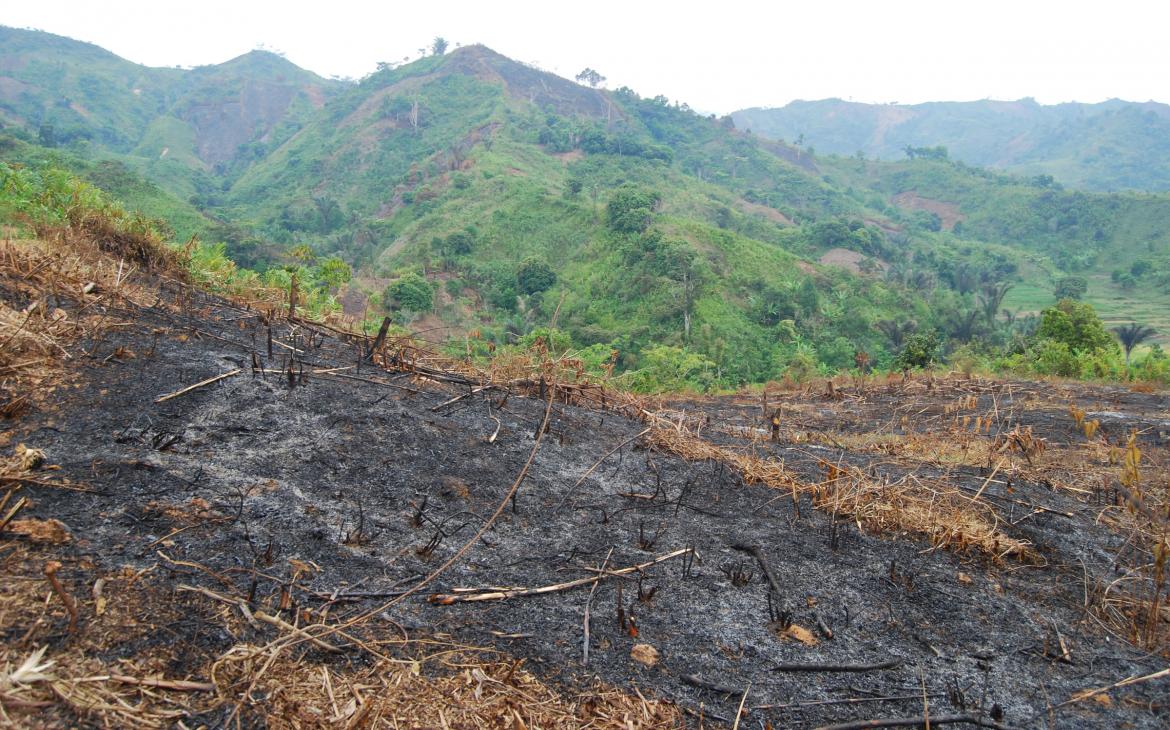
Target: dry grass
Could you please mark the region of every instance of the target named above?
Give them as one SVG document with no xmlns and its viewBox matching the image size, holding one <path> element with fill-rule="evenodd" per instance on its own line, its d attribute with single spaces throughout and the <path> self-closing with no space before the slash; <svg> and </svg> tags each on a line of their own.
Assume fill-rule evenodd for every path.
<svg viewBox="0 0 1170 730">
<path fill-rule="evenodd" d="M 760 484 L 792 495 L 794 499 L 807 494 L 816 508 L 850 519 L 864 529 L 879 533 L 908 533 L 928 538 L 935 547 L 979 551 L 995 559 L 1011 556 L 1027 559 L 1031 554 L 1027 543 L 1008 537 L 997 528 L 998 518 L 990 507 L 955 490 L 937 487 L 911 477 L 892 483 L 875 480 L 858 469 L 822 462 L 826 479 L 816 483 L 803 482 L 788 471 L 782 462 L 714 445 L 680 429 L 655 427 L 648 436 L 651 445 L 690 461 L 718 461 L 738 470 L 748 484 Z"/>
<path fill-rule="evenodd" d="M 131 301 L 148 307 L 154 300 L 154 288 L 142 282 L 138 266 L 128 259 L 115 259 L 90 239 L 61 234 L 55 241 L 3 241 L 0 245 L 0 370 L 0 417 L 12 418 L 19 415 L 69 379 L 76 368 L 70 366 L 79 354 L 75 345 L 83 338 L 94 338 L 112 324 L 110 316 L 101 312 L 104 305 Z"/>
<path fill-rule="evenodd" d="M 367 621 L 334 632 L 344 619 L 307 606 L 285 607 L 280 593 L 249 604 L 241 597 L 179 594 L 157 566 L 100 574 L 93 563 L 71 552 L 79 537 L 57 520 L 22 520 L 22 484 L 80 488 L 53 476 L 36 452 L 18 449 L 0 463 L 0 606 L 0 725 L 24 727 L 187 727 L 235 724 L 281 728 L 515 727 L 614 728 L 682 726 L 681 713 L 671 704 L 597 684 L 575 694 L 557 688 L 524 669 L 523 663 L 494 650 L 464 645 L 445 637 L 410 636 Z M 160 306 L 159 275 L 181 279 L 182 252 L 156 246 L 156 240 L 107 228 L 97 219 L 80 221 L 70 232 L 53 231 L 47 240 L 2 242 L 0 251 L 0 394 L 6 417 L 16 418 L 76 376 L 81 344 L 99 337 L 113 325 L 104 305 Z M 388 342 L 377 356 L 390 368 L 457 383 L 497 383 L 523 392 L 571 382 L 558 392 L 568 399 L 586 399 L 598 391 L 571 373 L 581 368 L 569 358 L 551 359 L 543 352 L 498 361 L 486 370 L 438 356 L 405 339 Z M 145 508 L 187 528 L 222 519 L 202 503 L 149 503 Z M 342 646 L 338 654 L 322 653 L 297 625 L 308 620 Z M 224 634 L 239 639 L 228 647 L 208 637 Z M 60 589 L 51 584 L 44 568 L 54 564 Z"/>
<path fill-rule="evenodd" d="M 88 563 L 73 561 L 63 570 L 65 588 L 78 601 L 81 619 L 77 633 L 67 633 L 68 613 L 38 570 L 45 559 L 59 555 L 49 547 L 0 542 L 6 580 L 0 590 L 0 619 L 10 639 L 0 645 L 0 724 L 15 726 L 176 727 L 181 721 L 212 726 L 235 724 L 275 728 L 522 727 L 579 728 L 679 727 L 682 719 L 676 706 L 597 684 L 574 694 L 555 688 L 524 669 L 523 663 L 493 650 L 460 644 L 446 637 L 407 637 L 398 630 L 368 629 L 389 639 L 358 638 L 336 657 L 295 644 L 296 631 L 278 626 L 256 633 L 237 607 L 201 596 L 177 595 L 155 569 L 127 569 L 99 577 Z M 254 637 L 220 651 L 197 640 L 217 627 L 236 637 Z M 280 613 L 261 600 L 254 615 L 264 608 Z"/>
</svg>

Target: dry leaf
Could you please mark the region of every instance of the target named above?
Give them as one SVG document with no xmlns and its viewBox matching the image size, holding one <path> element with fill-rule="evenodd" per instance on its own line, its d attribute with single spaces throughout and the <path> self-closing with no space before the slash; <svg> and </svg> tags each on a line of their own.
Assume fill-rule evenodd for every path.
<svg viewBox="0 0 1170 730">
<path fill-rule="evenodd" d="M 788 638 L 809 646 L 814 646 L 819 642 L 812 632 L 805 628 L 796 624 L 791 624 L 786 628 L 778 632 L 781 637 Z"/>
<path fill-rule="evenodd" d="M 100 616 L 104 614 L 108 601 L 104 594 L 104 588 L 107 581 L 105 578 L 100 578 L 95 581 L 92 592 L 95 602 L 95 613 Z"/>
<path fill-rule="evenodd" d="M 1100 705 L 1107 708 L 1112 707 L 1113 703 L 1111 697 L 1105 693 L 1101 693 L 1094 696 L 1093 700 Z"/>
<path fill-rule="evenodd" d="M 654 667 L 659 661 L 660 656 L 658 650 L 648 644 L 635 644 L 631 650 L 631 658 L 635 661 L 648 667 Z"/>
<path fill-rule="evenodd" d="M 33 518 L 10 521 L 6 529 L 11 532 L 23 535 L 33 542 L 58 544 L 70 542 L 70 534 L 65 524 L 56 519 L 41 520 Z"/>
<path fill-rule="evenodd" d="M 21 471 L 31 471 L 38 468 L 44 464 L 46 457 L 44 450 L 28 447 L 23 443 L 19 443 L 15 449 L 15 454 L 19 462 L 19 467 Z"/>
</svg>

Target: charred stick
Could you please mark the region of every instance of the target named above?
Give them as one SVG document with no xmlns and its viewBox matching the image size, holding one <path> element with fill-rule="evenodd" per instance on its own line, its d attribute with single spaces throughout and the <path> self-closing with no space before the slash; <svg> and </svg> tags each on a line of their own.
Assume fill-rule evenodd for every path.
<svg viewBox="0 0 1170 730">
<path fill-rule="evenodd" d="M 732 548 L 748 554 L 756 558 L 762 569 L 771 587 L 771 589 L 778 597 L 782 595 L 780 585 L 766 557 L 760 547 L 755 545 L 733 544 Z"/>
<path fill-rule="evenodd" d="M 888 660 L 883 662 L 864 664 L 831 664 L 813 663 L 801 664 L 797 663 L 789 664 L 781 664 L 769 669 L 774 672 L 862 672 L 877 671 L 896 668 L 902 664 L 902 660 Z"/>
<path fill-rule="evenodd" d="M 574 492 L 600 465 L 616 452 L 618 452 L 631 442 L 650 432 L 651 428 L 646 428 L 637 434 L 623 441 L 604 455 L 589 468 L 568 491 L 558 504 L 554 511 L 555 512 L 559 511 Z"/>
<path fill-rule="evenodd" d="M 817 730 L 863 730 L 869 728 L 909 727 L 925 727 L 937 725 L 965 723 L 998 730 L 1007 730 L 1005 726 L 991 720 L 982 718 L 974 715 L 965 714 L 963 715 L 925 716 L 898 718 L 883 718 L 854 721 L 818 727 Z"/>
<path fill-rule="evenodd" d="M 754 710 L 767 709 L 792 709 L 804 707 L 855 704 L 878 702 L 913 701 L 921 702 L 924 696 L 920 693 L 912 695 L 874 697 L 854 697 L 837 699 L 800 701 L 778 704 L 757 705 L 750 708 Z M 929 698 L 945 697 L 947 693 L 933 693 L 925 696 Z"/>
<path fill-rule="evenodd" d="M 722 694 L 731 695 L 739 695 L 743 693 L 743 689 L 721 685 L 703 679 L 696 674 L 684 674 L 680 678 L 683 683 L 696 688 L 708 690 Z"/>
<path fill-rule="evenodd" d="M 822 618 L 818 615 L 814 615 L 814 619 L 818 628 L 826 639 L 832 639 L 834 635 L 832 630 Z"/>
<path fill-rule="evenodd" d="M 374 354 L 381 349 L 385 342 L 391 321 L 391 317 L 384 317 L 375 339 L 362 359 L 368 361 L 372 360 Z"/>
<path fill-rule="evenodd" d="M 207 385 L 212 384 L 221 380 L 238 374 L 242 372 L 242 368 L 236 368 L 232 370 L 204 380 L 192 385 L 171 393 L 156 398 L 154 402 L 159 403 L 166 401 Z"/>
<path fill-rule="evenodd" d="M 612 575 L 620 576 L 638 572 L 658 563 L 689 553 L 690 548 L 683 548 L 661 556 L 647 562 L 613 571 L 600 572 L 596 575 L 571 581 L 534 588 L 487 589 L 483 592 L 473 593 L 435 594 L 429 597 L 429 602 L 441 605 L 448 605 L 458 602 L 473 602 L 491 600 L 501 600 L 509 598 L 544 594 L 562 591 L 594 583 Z"/>
<path fill-rule="evenodd" d="M 71 596 L 67 592 L 59 581 L 56 574 L 63 565 L 58 561 L 48 561 L 43 568 L 43 573 L 48 580 L 52 587 L 54 592 L 65 606 L 70 616 L 69 627 L 70 634 L 76 631 L 78 620 L 78 610 L 76 604 Z"/>
<path fill-rule="evenodd" d="M 117 682 L 128 684 L 180 691 L 203 692 L 212 692 L 216 690 L 216 684 L 183 680 L 166 680 L 154 678 L 138 678 L 125 675 L 111 674 L 110 679 Z"/>
<path fill-rule="evenodd" d="M 495 388 L 496 386 L 492 384 L 488 384 L 468 391 L 431 408 L 431 412 L 436 412 L 446 406 L 450 405 L 470 396 L 480 392 Z"/>
<path fill-rule="evenodd" d="M 590 614 L 591 606 L 599 581 L 593 583 L 585 605 L 583 623 L 583 665 L 587 666 L 589 661 L 590 637 Z M 611 547 L 600 568 L 600 572 L 604 573 L 614 549 L 615 548 Z"/>
</svg>

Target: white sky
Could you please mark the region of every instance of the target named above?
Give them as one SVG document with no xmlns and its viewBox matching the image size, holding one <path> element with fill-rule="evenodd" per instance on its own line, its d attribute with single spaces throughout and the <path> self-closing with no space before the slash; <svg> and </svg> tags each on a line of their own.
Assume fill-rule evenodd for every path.
<svg viewBox="0 0 1170 730">
<path fill-rule="evenodd" d="M 259 46 L 283 52 L 290 60 L 321 75 L 359 77 L 371 72 L 378 61 L 401 61 L 440 34 L 452 44 L 482 43 L 506 55 L 570 78 L 587 65 L 607 76 L 609 89 L 627 85 L 644 96 L 664 95 L 705 112 L 724 113 L 750 106 L 780 106 L 792 100 L 837 97 L 868 102 L 1034 98 L 1045 103 L 1120 99 L 1170 101 L 1170 45 L 1164 34 L 1170 14 L 1157 0 L 1063 1 L 1041 0 L 774 0 L 770 2 L 655 2 L 591 0 L 572 2 L 397 0 L 308 2 L 77 0 L 10 0 L 0 7 L 0 24 L 41 29 L 100 45 L 130 60 L 155 66 L 189 66 L 221 62 Z"/>
</svg>

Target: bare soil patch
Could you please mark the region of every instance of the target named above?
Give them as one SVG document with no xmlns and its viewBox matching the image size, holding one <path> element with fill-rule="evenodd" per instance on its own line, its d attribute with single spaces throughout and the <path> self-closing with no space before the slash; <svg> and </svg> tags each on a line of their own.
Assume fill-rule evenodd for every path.
<svg viewBox="0 0 1170 730">
<path fill-rule="evenodd" d="M 939 216 L 943 229 L 948 231 L 953 230 L 955 224 L 965 218 L 959 211 L 959 206 L 956 204 L 924 197 L 919 195 L 914 191 L 907 191 L 893 196 L 893 203 L 902 208 L 912 210 L 921 210 L 933 213 Z"/>
<path fill-rule="evenodd" d="M 781 212 L 768 206 L 741 199 L 738 202 L 738 207 L 745 213 L 761 216 L 770 221 L 784 225 L 792 225 L 792 221 Z"/>
<path fill-rule="evenodd" d="M 873 259 L 855 251 L 842 248 L 834 248 L 825 252 L 818 260 L 820 264 L 843 268 L 857 274 L 865 273 L 860 263 L 868 259 L 874 262 L 877 271 L 883 271 L 889 266 L 879 259 Z"/>
</svg>

